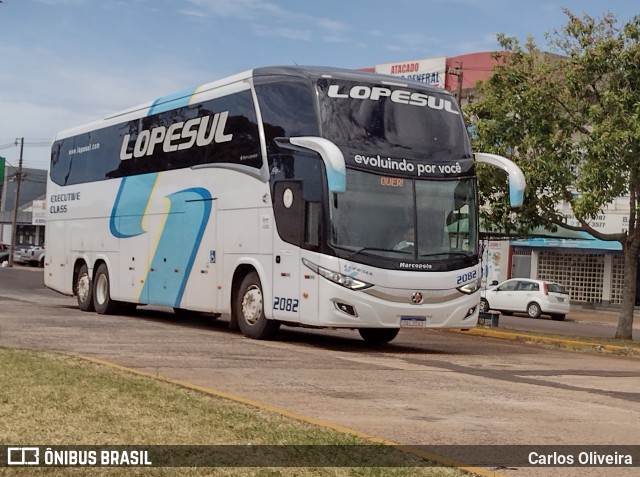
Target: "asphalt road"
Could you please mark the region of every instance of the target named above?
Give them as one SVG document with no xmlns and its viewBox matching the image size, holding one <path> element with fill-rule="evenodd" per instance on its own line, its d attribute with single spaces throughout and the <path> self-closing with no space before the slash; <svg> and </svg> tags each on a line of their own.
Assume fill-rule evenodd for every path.
<svg viewBox="0 0 640 477">
<path fill-rule="evenodd" d="M 443 331 L 403 330 L 392 344 L 377 348 L 365 345 L 356 332 L 312 330 L 284 328 L 277 341 L 254 341 L 227 330 L 225 319 L 215 320 L 205 316 L 184 320 L 170 312 L 145 306 L 130 316 L 105 316 L 78 311 L 73 298 L 64 297 L 42 288 L 42 270 L 0 269 L 0 346 L 49 350 L 99 358 L 116 364 L 226 392 L 315 419 L 351 428 L 363 433 L 407 445 L 447 444 L 598 445 L 636 445 L 640 434 L 640 359 L 547 349 L 533 345 Z M 504 476 L 637 476 L 637 469 L 587 468 L 520 468 L 501 471 Z M 577 327 L 582 323 L 566 322 Z"/>
</svg>

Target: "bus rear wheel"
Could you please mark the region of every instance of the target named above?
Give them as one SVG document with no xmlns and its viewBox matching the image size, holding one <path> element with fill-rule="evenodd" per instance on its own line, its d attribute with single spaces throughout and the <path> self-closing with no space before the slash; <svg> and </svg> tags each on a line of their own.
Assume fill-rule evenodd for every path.
<svg viewBox="0 0 640 477">
<path fill-rule="evenodd" d="M 235 311 L 238 324 L 243 335 L 249 338 L 256 339 L 269 339 L 279 330 L 279 323 L 275 321 L 267 319 L 264 313 L 263 296 L 261 284 L 260 280 L 256 272 L 250 272 L 243 280 L 238 290 L 236 297 Z"/>
<path fill-rule="evenodd" d="M 387 343 L 391 341 L 397 336 L 399 332 L 399 328 L 361 328 L 357 330 L 361 336 L 367 343 L 372 344 L 383 344 Z"/>
<path fill-rule="evenodd" d="M 75 292 L 79 309 L 82 311 L 88 312 L 95 311 L 93 300 L 93 284 L 89 274 L 87 265 L 83 263 L 78 273 L 75 284 Z"/>
<path fill-rule="evenodd" d="M 98 268 L 94 278 L 93 297 L 94 306 L 97 313 L 106 315 L 113 314 L 117 311 L 118 303 L 110 298 L 110 280 L 107 266 L 103 263 Z"/>
</svg>

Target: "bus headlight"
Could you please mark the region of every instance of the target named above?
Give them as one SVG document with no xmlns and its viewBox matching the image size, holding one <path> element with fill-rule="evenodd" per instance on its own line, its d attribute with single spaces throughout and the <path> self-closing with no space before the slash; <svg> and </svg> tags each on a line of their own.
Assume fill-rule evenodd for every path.
<svg viewBox="0 0 640 477">
<path fill-rule="evenodd" d="M 457 288 L 457 290 L 458 290 L 465 294 L 472 294 L 479 290 L 481 286 L 481 279 L 477 279 Z"/>
<path fill-rule="evenodd" d="M 332 271 L 318 265 L 302 257 L 302 263 L 317 274 L 326 279 L 332 282 L 352 290 L 361 290 L 372 287 L 373 285 L 350 276 L 345 275 L 338 272 Z"/>
</svg>

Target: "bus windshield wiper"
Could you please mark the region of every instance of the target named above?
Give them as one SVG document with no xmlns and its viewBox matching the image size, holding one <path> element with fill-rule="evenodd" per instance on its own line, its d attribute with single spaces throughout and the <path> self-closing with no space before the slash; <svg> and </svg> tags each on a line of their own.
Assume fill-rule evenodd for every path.
<svg viewBox="0 0 640 477">
<path fill-rule="evenodd" d="M 394 253 L 411 254 L 412 256 L 413 251 L 392 250 L 384 248 L 368 247 L 353 247 L 337 245 L 333 245 L 336 247 L 346 251 L 350 252 L 347 258 L 349 260 L 355 256 L 363 252 L 373 252 Z"/>
<path fill-rule="evenodd" d="M 390 250 L 382 248 L 368 247 L 360 247 L 356 249 L 352 251 L 352 252 L 348 257 L 348 259 L 350 259 L 356 255 L 357 255 L 363 252 L 370 252 L 368 251 L 377 252 L 390 252 Z"/>
<path fill-rule="evenodd" d="M 446 256 L 461 256 L 467 258 L 471 258 L 473 254 L 469 252 L 455 251 L 444 251 L 442 252 L 438 252 L 422 254 L 418 255 L 421 257 L 425 257 Z"/>
</svg>

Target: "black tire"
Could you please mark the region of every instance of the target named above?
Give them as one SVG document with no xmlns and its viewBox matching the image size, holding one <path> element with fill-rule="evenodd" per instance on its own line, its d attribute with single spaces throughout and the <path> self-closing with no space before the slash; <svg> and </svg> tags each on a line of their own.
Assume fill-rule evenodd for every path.
<svg viewBox="0 0 640 477">
<path fill-rule="evenodd" d="M 93 300 L 93 283 L 89 274 L 87 265 L 83 263 L 78 273 L 74 286 L 74 293 L 75 293 L 79 309 L 86 312 L 91 312 L 95 311 Z"/>
<path fill-rule="evenodd" d="M 399 328 L 361 328 L 357 330 L 361 336 L 367 343 L 372 344 L 383 344 L 387 343 L 391 341 L 397 336 L 399 332 Z"/>
<path fill-rule="evenodd" d="M 538 319 L 541 315 L 541 309 L 539 304 L 535 302 L 532 302 L 527 305 L 527 313 L 530 318 Z"/>
<path fill-rule="evenodd" d="M 479 312 L 481 313 L 485 313 L 489 312 L 490 309 L 488 301 L 487 302 L 486 298 L 482 298 L 480 299 Z"/>
<path fill-rule="evenodd" d="M 267 319 L 264 313 L 263 294 L 260 279 L 255 271 L 248 274 L 243 280 L 239 288 L 235 298 L 236 302 L 235 310 L 237 322 L 243 335 L 249 338 L 262 340 L 271 338 L 278 330 L 280 325 L 277 321 Z"/>
<path fill-rule="evenodd" d="M 110 297 L 110 282 L 108 270 L 106 264 L 101 264 L 96 271 L 93 282 L 93 300 L 95 309 L 97 313 L 107 315 L 113 314 L 117 312 L 119 303 Z"/>
<path fill-rule="evenodd" d="M 564 321 L 565 319 L 565 315 L 563 314 L 552 314 L 551 316 L 552 320 L 557 321 Z"/>
</svg>

